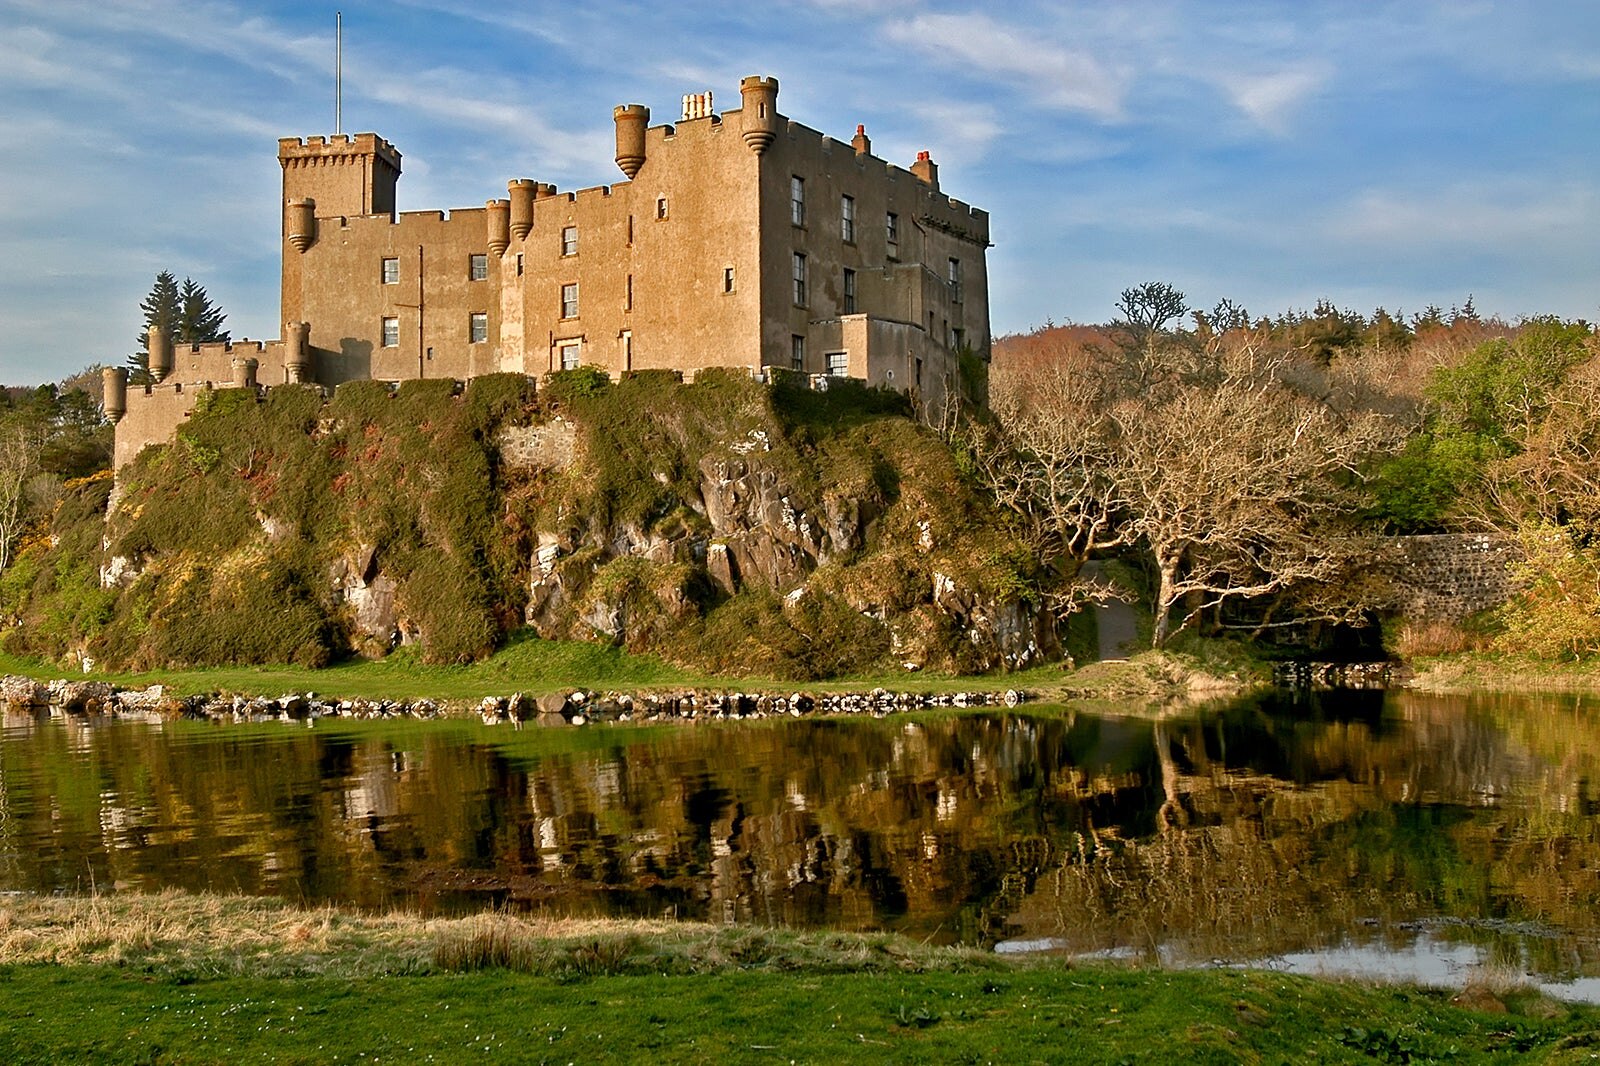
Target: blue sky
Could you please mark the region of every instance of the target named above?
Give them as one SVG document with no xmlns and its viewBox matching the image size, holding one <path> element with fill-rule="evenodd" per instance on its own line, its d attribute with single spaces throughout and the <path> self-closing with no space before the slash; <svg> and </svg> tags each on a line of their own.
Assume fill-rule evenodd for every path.
<svg viewBox="0 0 1600 1066">
<path fill-rule="evenodd" d="M 401 210 L 479 206 L 520 175 L 576 188 L 621 179 L 612 162 L 612 105 L 639 101 L 670 122 L 683 92 L 713 90 L 719 107 L 736 105 L 738 78 L 755 72 L 779 77 L 783 113 L 844 140 L 865 122 L 877 154 L 908 166 L 918 150 L 931 150 L 947 192 L 992 211 L 991 292 L 995 332 L 1108 319 L 1120 289 L 1150 279 L 1173 283 L 1206 308 L 1226 295 L 1258 314 L 1310 307 L 1321 296 L 1361 311 L 1449 306 L 1472 296 L 1483 313 L 1600 318 L 1600 3 L 1590 0 L 1499 2 L 1074 2 L 963 6 L 907 0 L 817 0 L 782 5 L 484 2 L 480 0 L 246 4 L 223 0 L 0 0 L 0 384 L 39 383 L 127 355 L 141 322 L 137 305 L 160 269 L 195 278 L 226 309 L 235 338 L 278 336 L 279 136 L 331 133 L 334 7 L 345 12 L 345 130 L 380 132 L 402 151 Z"/>
</svg>

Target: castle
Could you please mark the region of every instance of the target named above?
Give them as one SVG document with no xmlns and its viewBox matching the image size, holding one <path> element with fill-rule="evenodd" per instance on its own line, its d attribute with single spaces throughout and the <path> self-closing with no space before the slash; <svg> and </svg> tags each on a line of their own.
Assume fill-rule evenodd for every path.
<svg viewBox="0 0 1600 1066">
<path fill-rule="evenodd" d="M 106 370 L 106 415 L 116 421 L 115 463 L 119 468 L 149 443 L 168 440 L 205 389 L 303 383 L 330 387 L 352 380 L 465 379 L 498 371 L 537 375 L 592 364 L 616 376 L 639 370 L 735 367 L 851 377 L 909 392 L 924 409 L 937 409 L 958 379 L 958 352 L 988 360 L 990 345 L 986 261 L 988 214 L 940 193 L 937 166 L 924 151 L 907 171 L 874 156 L 862 126 L 848 145 L 785 118 L 777 109 L 778 82 L 771 78 L 743 78 L 740 109 L 716 113 L 710 92 L 686 96 L 678 124 L 650 126 L 650 109 L 634 103 L 615 108 L 616 162 L 626 181 L 570 192 L 528 178 L 509 181 L 507 197 L 478 208 L 394 213 L 401 153 L 374 133 L 279 140 L 283 201 L 281 339 L 177 347 L 157 328 L 149 336 L 150 385 L 130 387 L 125 370 Z"/>
</svg>

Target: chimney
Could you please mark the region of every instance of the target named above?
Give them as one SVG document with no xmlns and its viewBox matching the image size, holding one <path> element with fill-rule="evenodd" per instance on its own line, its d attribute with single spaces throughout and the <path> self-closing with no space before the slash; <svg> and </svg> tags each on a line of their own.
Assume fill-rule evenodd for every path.
<svg viewBox="0 0 1600 1066">
<path fill-rule="evenodd" d="M 932 161 L 928 151 L 919 151 L 915 162 L 910 169 L 917 178 L 937 191 L 939 187 L 938 182 L 938 171 L 937 164 Z"/>
<path fill-rule="evenodd" d="M 856 154 L 860 156 L 869 155 L 871 151 L 871 143 L 863 124 L 857 124 L 855 135 L 851 142 Z"/>
</svg>

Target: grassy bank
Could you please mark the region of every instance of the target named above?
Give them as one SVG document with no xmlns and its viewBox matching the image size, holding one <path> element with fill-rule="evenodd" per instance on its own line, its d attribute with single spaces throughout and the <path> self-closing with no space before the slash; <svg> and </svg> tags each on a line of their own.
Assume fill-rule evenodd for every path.
<svg viewBox="0 0 1600 1066">
<path fill-rule="evenodd" d="M 1419 658 L 1412 663 L 1414 674 L 1406 683 L 1410 688 L 1437 693 L 1456 693 L 1480 691 L 1569 693 L 1600 693 L 1600 660 L 1557 662 L 1495 653 L 1463 652 L 1445 656 Z"/>
<path fill-rule="evenodd" d="M 1011 673 L 963 676 L 926 672 L 864 674 L 804 684 L 770 678 L 722 678 L 673 666 L 655 657 L 590 642 L 542 640 L 525 635 L 481 661 L 465 665 L 426 665 L 412 649 L 402 649 L 380 660 L 356 660 L 320 668 L 286 665 L 217 667 L 130 673 L 73 673 L 46 662 L 0 654 L 0 673 L 46 678 L 91 678 L 136 687 L 160 683 L 179 695 L 221 692 L 273 696 L 296 690 L 334 697 L 469 701 L 520 691 L 533 695 L 577 689 L 625 691 L 692 687 L 788 693 L 798 687 L 811 692 L 886 688 L 919 692 L 988 691 L 1022 688 L 1042 699 L 1163 699 L 1224 694 L 1266 681 L 1262 666 L 1232 642 L 1197 642 L 1180 652 L 1146 652 L 1129 660 L 1090 664 L 1074 672 L 1057 663 Z"/>
<path fill-rule="evenodd" d="M 17 898 L 0 911 L 0 1059 L 14 1063 L 464 1062 L 827 1062 L 873 1060 L 893 1062 L 1587 1062 L 1600 1052 L 1600 1010 L 1566 1007 L 1527 991 L 1479 989 L 1460 1007 L 1444 992 L 1238 971 L 1168 972 L 1011 961 L 889 937 L 632 922 L 540 922 L 493 915 L 447 920 L 300 909 L 272 901 L 170 895 L 73 900 Z"/>
</svg>

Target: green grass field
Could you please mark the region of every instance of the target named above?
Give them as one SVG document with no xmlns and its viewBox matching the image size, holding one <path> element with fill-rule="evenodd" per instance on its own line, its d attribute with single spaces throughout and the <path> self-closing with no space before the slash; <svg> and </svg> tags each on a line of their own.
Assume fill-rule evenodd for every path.
<svg viewBox="0 0 1600 1066">
<path fill-rule="evenodd" d="M 458 666 L 424 664 L 413 649 L 402 649 L 380 660 L 354 660 L 318 669 L 286 665 L 220 667 L 80 675 L 132 686 L 161 683 L 180 695 L 220 691 L 267 695 L 312 691 L 324 696 L 475 701 L 489 695 L 535 694 L 576 689 L 627 690 L 699 687 L 754 691 L 821 691 L 883 687 L 916 691 L 993 690 L 1014 687 L 1040 689 L 1059 687 L 1068 675 L 1056 664 L 1018 673 L 965 677 L 910 672 L 803 683 L 759 678 L 721 678 L 673 666 L 654 656 L 632 655 L 607 645 L 575 641 L 548 641 L 524 635 L 480 662 Z M 76 676 L 52 664 L 0 654 L 0 673 L 46 678 Z"/>
<path fill-rule="evenodd" d="M 1008 958 L 897 937 L 650 921 L 545 919 L 490 913 L 451 919 L 297 907 L 280 900 L 167 892 L 74 898 L 10 896 L 0 904 L 0 1063 L 205 1063 L 888 1063 L 1591 1062 L 1600 1057 L 1600 1009 L 1559 1004 L 1524 986 L 1473 987 L 1466 994 L 1238 970 L 1167 971 Z"/>
<path fill-rule="evenodd" d="M 698 976 L 532 976 L 503 971 L 378 978 L 173 978 L 102 967 L 17 966 L 0 969 L 0 1059 L 12 1064 L 107 1063 L 629 1063 L 890 1063 L 1589 1062 L 1600 1052 L 1600 1013 L 1544 1004 L 1533 1014 L 1484 1013 L 1452 1007 L 1445 993 L 1316 981 L 1255 972 L 1152 972 L 1067 968 L 906 974 L 725 972 Z"/>
</svg>

